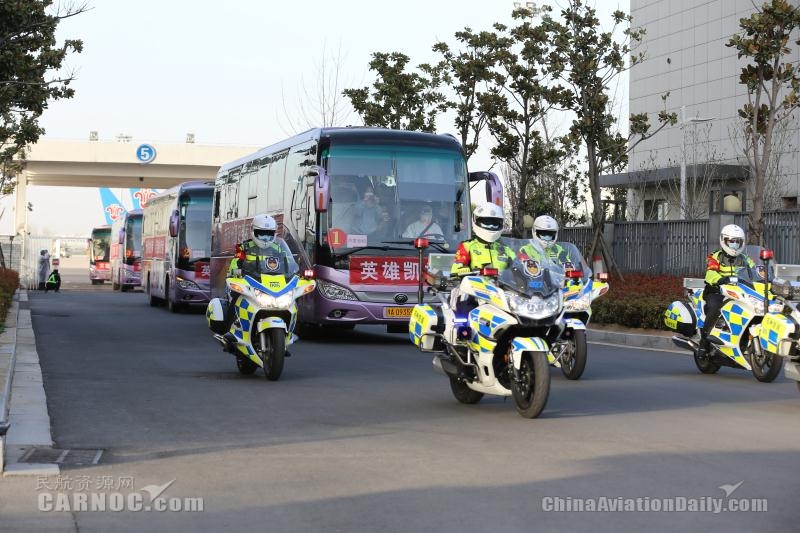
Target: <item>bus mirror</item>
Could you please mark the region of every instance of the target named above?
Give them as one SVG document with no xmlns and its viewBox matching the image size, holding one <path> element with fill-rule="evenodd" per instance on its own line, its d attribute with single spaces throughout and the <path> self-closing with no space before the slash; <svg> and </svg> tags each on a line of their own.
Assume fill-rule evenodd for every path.
<svg viewBox="0 0 800 533">
<path fill-rule="evenodd" d="M 125 233 L 124 229 L 120 229 L 118 233 L 118 243 L 120 244 L 124 244 L 125 240 Z"/>
<path fill-rule="evenodd" d="M 171 215 L 169 221 L 169 233 L 170 237 L 174 238 L 178 236 L 179 224 L 179 214 L 176 209 Z"/>
<path fill-rule="evenodd" d="M 317 213 L 323 213 L 327 211 L 327 206 L 329 202 L 330 196 L 329 178 L 323 167 L 317 166 L 309 173 L 312 175 L 316 174 L 314 181 L 314 195 L 315 209 Z"/>
<path fill-rule="evenodd" d="M 499 178 L 495 173 L 487 171 L 481 171 L 477 172 L 471 172 L 469 175 L 469 180 L 471 183 L 483 180 L 485 183 L 485 188 L 486 200 L 499 206 L 503 207 L 503 191 L 502 184 Z"/>
</svg>

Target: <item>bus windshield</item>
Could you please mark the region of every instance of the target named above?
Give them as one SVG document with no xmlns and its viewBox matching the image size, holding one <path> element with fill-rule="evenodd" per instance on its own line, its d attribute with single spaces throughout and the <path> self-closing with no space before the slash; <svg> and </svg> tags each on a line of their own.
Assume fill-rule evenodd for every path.
<svg viewBox="0 0 800 533">
<path fill-rule="evenodd" d="M 337 253 L 367 246 L 379 246 L 387 243 L 403 247 L 398 241 L 411 243 L 414 238 L 424 236 L 443 247 L 452 249 L 468 235 L 466 169 L 463 154 L 454 149 L 399 145 L 340 145 L 333 143 L 327 155 L 327 172 L 330 177 L 331 201 L 325 233 L 332 229 L 341 230 L 334 235 L 343 236 L 344 241 L 338 244 Z"/>
<path fill-rule="evenodd" d="M 90 263 L 93 264 L 97 261 L 105 262 L 109 261 L 109 244 L 111 231 L 109 227 L 108 229 L 98 230 L 93 230 L 91 238 L 91 252 Z"/>
<path fill-rule="evenodd" d="M 142 216 L 134 217 L 133 216 L 128 218 L 125 229 L 126 237 L 125 247 L 126 253 L 125 261 L 130 264 L 134 261 L 141 258 L 142 228 Z"/>
<path fill-rule="evenodd" d="M 179 237 L 179 257 L 178 264 L 180 268 L 186 268 L 198 261 L 209 261 L 211 246 L 211 234 L 212 200 L 211 196 L 204 196 L 195 195 L 181 197 L 180 214 L 181 219 Z"/>
</svg>

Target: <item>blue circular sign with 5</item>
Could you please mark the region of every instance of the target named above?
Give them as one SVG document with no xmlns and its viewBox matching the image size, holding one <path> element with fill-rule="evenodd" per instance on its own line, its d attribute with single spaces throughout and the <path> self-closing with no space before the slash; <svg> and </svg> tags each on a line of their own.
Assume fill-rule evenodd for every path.
<svg viewBox="0 0 800 533">
<path fill-rule="evenodd" d="M 141 144 L 136 151 L 136 156 L 138 160 L 142 163 L 149 163 L 153 161 L 156 157 L 156 152 L 155 148 L 151 145 L 147 144 Z"/>
</svg>

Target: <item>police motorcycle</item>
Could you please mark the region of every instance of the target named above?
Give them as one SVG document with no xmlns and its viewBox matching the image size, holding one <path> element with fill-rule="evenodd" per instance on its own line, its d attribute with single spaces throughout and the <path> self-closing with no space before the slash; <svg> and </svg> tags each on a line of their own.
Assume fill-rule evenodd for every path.
<svg viewBox="0 0 800 533">
<path fill-rule="evenodd" d="M 782 308 L 779 312 L 770 312 L 765 316 L 760 329 L 759 340 L 763 351 L 782 357 L 785 361 L 784 368 L 785 377 L 796 382 L 799 391 L 800 389 L 800 265 L 776 265 L 777 278 L 773 280 L 771 288 Z"/>
<path fill-rule="evenodd" d="M 563 257 L 570 261 L 556 261 L 555 268 L 561 268 L 566 281 L 564 289 L 564 311 L 561 322 L 563 327 L 561 334 L 553 343 L 551 349 L 556 361 L 560 363 L 561 371 L 567 379 L 578 380 L 584 372 L 588 354 L 586 330 L 592 314 L 591 302 L 609 291 L 608 273 L 597 273 L 592 278 L 592 273 L 575 245 L 567 242 L 557 242 L 563 252 Z"/>
<path fill-rule="evenodd" d="M 714 374 L 723 366 L 751 371 L 759 382 L 772 382 L 777 376 L 780 369 L 779 357 L 764 350 L 759 340 L 763 320 L 766 314 L 780 311 L 783 305 L 776 300 L 770 289 L 770 261 L 773 257 L 772 251 L 756 246 L 747 246 L 744 251 L 755 263 L 755 268 L 741 267 L 735 276 L 730 276 L 719 285 L 724 298 L 719 318 L 709 333 L 711 348 L 706 354 L 699 350 L 700 332 L 705 320 L 703 293 L 705 284 L 703 279 L 684 278 L 684 287 L 687 291 L 688 304 L 676 300 L 665 311 L 664 322 L 668 329 L 679 334 L 671 339 L 677 346 L 692 351 L 697 368 L 704 374 Z"/>
<path fill-rule="evenodd" d="M 301 277 L 296 263 L 291 264 L 282 256 L 268 256 L 255 261 L 254 268 L 247 270 L 258 272 L 258 277 L 252 277 L 239 270 L 233 272 L 234 276 L 226 279 L 228 294 L 239 294 L 235 304 L 235 318 L 229 330 L 235 339 L 235 344 L 225 339 L 225 309 L 229 302 L 216 298 L 212 299 L 207 308 L 206 317 L 215 339 L 222 343 L 223 349 L 235 355 L 239 373 L 252 375 L 259 367 L 263 368 L 266 379 L 276 382 L 281 376 L 288 347 L 298 339 L 294 332 L 297 314 L 296 299 L 315 291 L 314 270 L 305 270 Z M 237 249 L 240 261 L 245 260 L 244 253 Z"/>
<path fill-rule="evenodd" d="M 563 272 L 548 259 L 541 261 L 515 259 L 507 270 L 499 271 L 487 266 L 461 277 L 449 277 L 450 268 L 446 264 L 439 270 L 430 267 L 426 274 L 429 293 L 438 297 L 440 305 L 435 306 L 423 304 L 423 280 L 419 283 L 418 304 L 414 307 L 409 325 L 410 340 L 423 352 L 434 353 L 433 367 L 448 376 L 453 396 L 461 403 L 476 404 L 487 394 L 513 398 L 518 413 L 525 418 L 536 418 L 546 406 L 550 387 L 549 363 L 560 365 L 550 352 L 550 343 L 560 335 L 564 280 Z M 519 258 L 520 248 L 532 242 L 528 240 L 502 238 L 499 242 L 511 248 Z M 420 265 L 422 261 L 422 250 L 427 244 L 424 239 L 417 239 L 415 245 L 420 251 Z M 462 307 L 465 298 L 478 305 L 467 311 Z M 540 257 L 547 257 L 539 247 Z"/>
</svg>

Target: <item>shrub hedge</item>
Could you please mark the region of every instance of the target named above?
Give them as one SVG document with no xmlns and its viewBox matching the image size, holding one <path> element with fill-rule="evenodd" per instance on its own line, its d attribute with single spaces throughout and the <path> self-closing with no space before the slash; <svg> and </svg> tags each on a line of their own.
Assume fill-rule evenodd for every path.
<svg viewBox="0 0 800 533">
<path fill-rule="evenodd" d="M 605 324 L 615 324 L 634 328 L 665 329 L 663 322 L 663 312 L 672 301 L 685 299 L 682 276 L 653 275 L 629 273 L 621 280 L 617 277 L 612 277 L 609 282 L 610 288 L 608 293 L 594 301 L 592 305 L 592 322 Z"/>
<path fill-rule="evenodd" d="M 17 271 L 9 269 L 0 269 L 0 329 L 2 329 L 2 325 L 4 324 L 8 308 L 11 304 L 12 298 L 19 285 L 19 275 Z"/>
</svg>

